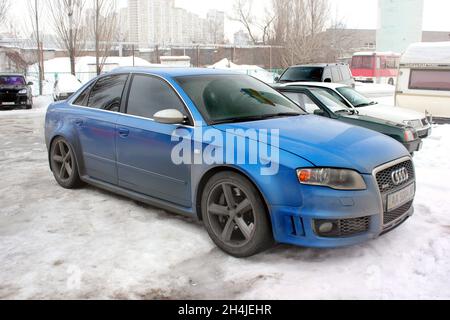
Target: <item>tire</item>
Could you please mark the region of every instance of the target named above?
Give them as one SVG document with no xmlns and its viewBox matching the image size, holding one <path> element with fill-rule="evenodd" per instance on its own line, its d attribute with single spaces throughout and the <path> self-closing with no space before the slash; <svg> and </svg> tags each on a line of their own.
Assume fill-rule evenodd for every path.
<svg viewBox="0 0 450 320">
<path fill-rule="evenodd" d="M 31 110 L 32 109 L 32 105 L 27 105 L 26 108 L 26 110 Z"/>
<path fill-rule="evenodd" d="M 66 189 L 73 189 L 81 187 L 83 184 L 80 178 L 76 159 L 75 154 L 72 148 L 68 142 L 63 138 L 56 138 L 52 144 L 49 155 L 50 157 L 51 168 L 56 181 L 57 181 L 60 186 Z"/>
<path fill-rule="evenodd" d="M 244 258 L 252 256 L 262 252 L 270 248 L 274 243 L 271 224 L 263 200 L 254 186 L 247 179 L 240 175 L 233 172 L 223 172 L 217 174 L 210 179 L 206 185 L 202 194 L 201 207 L 203 222 L 208 233 L 215 244 L 222 250 L 228 254 L 237 258 Z"/>
</svg>

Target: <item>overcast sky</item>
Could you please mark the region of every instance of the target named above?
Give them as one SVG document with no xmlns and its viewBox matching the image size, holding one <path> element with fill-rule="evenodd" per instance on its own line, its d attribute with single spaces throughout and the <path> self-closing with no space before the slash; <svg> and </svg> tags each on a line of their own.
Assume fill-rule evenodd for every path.
<svg viewBox="0 0 450 320">
<path fill-rule="evenodd" d="M 337 16 L 346 23 L 348 28 L 366 28 L 375 29 L 377 25 L 377 0 L 330 0 L 333 8 L 332 15 Z M 425 0 L 424 25 L 424 30 L 431 31 L 450 31 L 450 20 L 449 16 L 450 10 L 450 0 Z M 202 16 L 206 16 L 206 12 L 210 9 L 216 9 L 224 11 L 229 15 L 232 13 L 233 4 L 234 0 L 176 0 L 176 5 L 185 8 Z M 14 0 L 14 12 L 15 20 L 20 19 L 28 19 L 28 17 L 23 15 L 26 0 Z M 264 15 L 264 7 L 272 0 L 254 0 L 254 12 Z M 232 35 L 242 27 L 238 24 L 227 21 L 226 26 L 226 33 L 228 38 L 232 39 Z M 126 0 L 120 0 L 122 5 L 126 4 Z"/>
</svg>

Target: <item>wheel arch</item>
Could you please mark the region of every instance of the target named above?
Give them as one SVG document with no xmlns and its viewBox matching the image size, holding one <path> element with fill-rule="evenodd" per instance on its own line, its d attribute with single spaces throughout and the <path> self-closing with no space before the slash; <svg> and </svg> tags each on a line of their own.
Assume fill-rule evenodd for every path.
<svg viewBox="0 0 450 320">
<path fill-rule="evenodd" d="M 51 171 L 53 170 L 51 162 L 51 152 L 54 141 L 60 138 L 64 139 L 69 145 L 72 150 L 73 150 L 76 163 L 77 164 L 80 175 L 81 177 L 82 164 L 79 160 L 79 155 L 71 140 L 66 137 L 65 135 L 61 134 L 56 134 L 50 139 L 49 143 L 48 152 L 48 157 L 49 167 Z"/>
<path fill-rule="evenodd" d="M 271 221 L 270 216 L 270 207 L 267 200 L 265 196 L 254 180 L 244 171 L 235 167 L 229 166 L 219 166 L 210 169 L 204 173 L 197 186 L 195 198 L 195 205 L 197 217 L 199 221 L 202 221 L 201 203 L 201 199 L 203 194 L 204 189 L 208 181 L 215 175 L 222 172 L 233 172 L 240 175 L 248 180 L 255 188 L 263 201 L 264 206 L 268 215 L 269 221 Z"/>
</svg>

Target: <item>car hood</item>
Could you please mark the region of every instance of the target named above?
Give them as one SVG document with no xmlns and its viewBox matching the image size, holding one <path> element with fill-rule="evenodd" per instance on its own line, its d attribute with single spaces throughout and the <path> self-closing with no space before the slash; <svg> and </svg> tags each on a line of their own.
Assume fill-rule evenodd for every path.
<svg viewBox="0 0 450 320">
<path fill-rule="evenodd" d="M 376 167 L 389 162 L 409 155 L 406 149 L 398 142 L 393 139 L 379 133 L 363 128 L 346 124 L 338 121 L 312 115 L 302 116 L 233 124 L 223 124 L 215 126 L 215 128 L 228 133 L 232 130 L 240 129 L 245 130 L 250 129 L 263 130 L 279 129 L 280 139 L 280 149 L 296 155 L 310 162 L 317 167 L 332 167 L 353 169 L 366 174 L 371 174 Z"/>
<path fill-rule="evenodd" d="M 361 115 L 364 115 L 403 124 L 404 121 L 421 120 L 425 118 L 425 114 L 407 109 L 386 105 L 380 104 L 371 106 L 363 107 L 357 109 Z"/>
</svg>

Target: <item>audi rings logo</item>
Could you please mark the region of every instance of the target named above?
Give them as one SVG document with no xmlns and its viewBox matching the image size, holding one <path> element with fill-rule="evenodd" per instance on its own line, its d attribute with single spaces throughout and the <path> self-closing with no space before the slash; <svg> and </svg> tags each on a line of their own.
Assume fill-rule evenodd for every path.
<svg viewBox="0 0 450 320">
<path fill-rule="evenodd" d="M 393 183 L 397 186 L 402 184 L 408 181 L 409 179 L 409 174 L 406 168 L 401 168 L 401 169 L 394 171 L 391 176 Z"/>
</svg>

